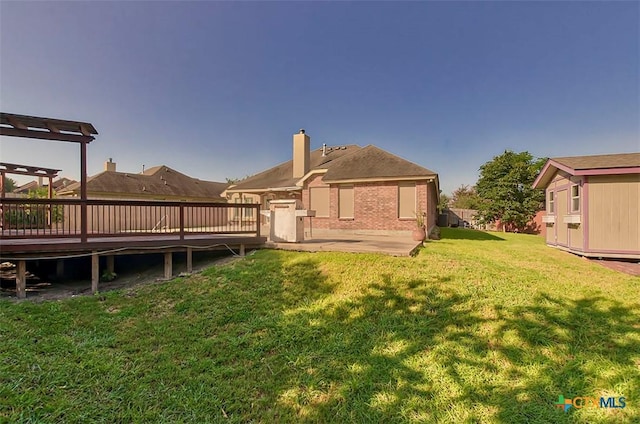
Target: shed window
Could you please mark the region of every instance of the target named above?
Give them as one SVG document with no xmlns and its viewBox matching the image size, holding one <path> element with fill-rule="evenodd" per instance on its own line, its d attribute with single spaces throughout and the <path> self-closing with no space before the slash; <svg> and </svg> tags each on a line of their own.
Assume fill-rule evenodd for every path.
<svg viewBox="0 0 640 424">
<path fill-rule="evenodd" d="M 548 194 L 548 213 L 551 214 L 555 214 L 555 193 L 552 191 L 551 190 Z"/>
<path fill-rule="evenodd" d="M 414 182 L 407 183 L 399 183 L 398 188 L 398 218 L 415 218 L 416 208 L 416 186 Z"/>
<path fill-rule="evenodd" d="M 571 212 L 579 212 L 580 210 L 580 190 L 579 185 L 573 185 L 571 188 Z"/>
<path fill-rule="evenodd" d="M 310 198 L 310 209 L 316 211 L 316 217 L 322 217 L 326 218 L 329 217 L 329 187 L 311 187 L 309 192 Z"/>
<path fill-rule="evenodd" d="M 354 186 L 350 185 L 339 186 L 339 218 L 354 218 Z"/>
</svg>

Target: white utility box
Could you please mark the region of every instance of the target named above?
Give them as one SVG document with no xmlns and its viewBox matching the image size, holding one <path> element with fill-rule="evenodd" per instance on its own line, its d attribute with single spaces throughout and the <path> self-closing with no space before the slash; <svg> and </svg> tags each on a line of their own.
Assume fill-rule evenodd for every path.
<svg viewBox="0 0 640 424">
<path fill-rule="evenodd" d="M 300 200 L 292 199 L 284 200 L 271 200 L 269 212 L 270 230 L 270 240 L 274 242 L 300 242 L 304 240 L 304 217 L 311 217 L 315 216 L 315 211 L 302 209 L 302 204 Z"/>
</svg>

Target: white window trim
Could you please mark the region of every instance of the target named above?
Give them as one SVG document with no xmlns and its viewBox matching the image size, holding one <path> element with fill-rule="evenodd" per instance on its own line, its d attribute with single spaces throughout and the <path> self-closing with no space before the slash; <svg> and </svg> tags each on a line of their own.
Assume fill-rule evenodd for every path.
<svg viewBox="0 0 640 424">
<path fill-rule="evenodd" d="M 570 194 L 570 212 L 573 213 L 579 213 L 581 209 L 580 205 L 581 201 L 581 192 L 580 185 L 578 184 L 572 184 L 571 187 L 569 194 Z M 576 187 L 577 189 L 577 196 L 573 196 L 573 188 Z M 577 199 L 577 207 L 578 208 L 574 209 L 574 200 Z"/>
</svg>

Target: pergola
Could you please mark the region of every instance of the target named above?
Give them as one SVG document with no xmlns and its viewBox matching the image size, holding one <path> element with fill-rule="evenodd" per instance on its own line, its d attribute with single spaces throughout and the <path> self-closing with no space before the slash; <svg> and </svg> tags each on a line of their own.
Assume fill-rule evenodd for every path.
<svg viewBox="0 0 640 424">
<path fill-rule="evenodd" d="M 87 241 L 87 144 L 94 140 L 98 133 L 92 124 L 85 122 L 64 120 L 5 113 L 0 111 L 0 135 L 7 136 L 80 143 L 80 158 L 81 188 L 80 195 L 82 203 L 81 210 L 81 241 Z M 36 173 L 41 172 L 37 175 L 48 176 L 46 171 L 58 171 L 44 168 L 30 167 L 21 167 L 20 165 L 2 164 L 18 167 L 14 170 L 20 171 Z M 2 180 L 4 188 L 4 171 Z M 50 191 L 52 186 L 50 181 Z"/>
<path fill-rule="evenodd" d="M 47 177 L 49 182 L 48 187 L 48 198 L 52 198 L 53 194 L 53 178 L 57 177 L 61 170 L 39 167 L 15 164 L 0 162 L 0 195 L 3 199 L 5 196 L 5 184 L 6 174 L 13 174 L 40 177 Z"/>
</svg>

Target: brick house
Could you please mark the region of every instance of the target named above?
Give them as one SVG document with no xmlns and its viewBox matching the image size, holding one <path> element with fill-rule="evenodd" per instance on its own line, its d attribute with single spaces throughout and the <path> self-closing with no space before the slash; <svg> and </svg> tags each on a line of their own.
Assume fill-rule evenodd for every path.
<svg viewBox="0 0 640 424">
<path fill-rule="evenodd" d="M 298 199 L 302 201 L 304 208 L 314 210 L 317 214 L 305 224 L 316 230 L 383 233 L 412 231 L 416 226 L 416 213 L 424 213 L 426 226 L 429 231 L 436 225 L 439 190 L 438 174 L 432 171 L 372 145 L 362 147 L 355 145 L 325 146 L 310 152 L 310 137 L 301 129 L 293 138 L 293 159 L 247 178 L 228 188 L 224 194 L 230 199 L 242 199 L 261 203 L 263 209 L 267 209 L 270 199 Z"/>
</svg>

